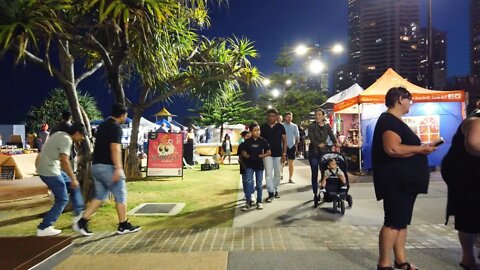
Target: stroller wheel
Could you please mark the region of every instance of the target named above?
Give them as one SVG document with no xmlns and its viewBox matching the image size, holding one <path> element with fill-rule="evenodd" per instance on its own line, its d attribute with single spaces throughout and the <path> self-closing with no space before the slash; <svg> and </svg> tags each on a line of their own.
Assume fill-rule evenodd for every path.
<svg viewBox="0 0 480 270">
<path fill-rule="evenodd" d="M 351 195 L 347 195 L 346 199 L 349 207 L 352 207 L 353 203 L 353 199 Z"/>
<path fill-rule="evenodd" d="M 333 201 L 333 213 L 337 213 L 337 201 L 335 198 Z"/>
<path fill-rule="evenodd" d="M 341 200 L 340 203 L 341 214 L 343 215 L 345 212 L 345 201 Z"/>
</svg>

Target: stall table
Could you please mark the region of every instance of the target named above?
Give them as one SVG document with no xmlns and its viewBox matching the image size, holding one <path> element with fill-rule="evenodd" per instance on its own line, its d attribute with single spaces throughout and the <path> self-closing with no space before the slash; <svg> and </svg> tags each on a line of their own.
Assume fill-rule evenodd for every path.
<svg viewBox="0 0 480 270">
<path fill-rule="evenodd" d="M 36 160 L 38 153 L 32 153 L 30 154 L 22 154 L 12 155 L 0 154 L 0 167 L 7 166 L 11 166 L 15 168 L 15 179 L 21 179 L 33 176 L 36 174 L 35 160 Z"/>
</svg>

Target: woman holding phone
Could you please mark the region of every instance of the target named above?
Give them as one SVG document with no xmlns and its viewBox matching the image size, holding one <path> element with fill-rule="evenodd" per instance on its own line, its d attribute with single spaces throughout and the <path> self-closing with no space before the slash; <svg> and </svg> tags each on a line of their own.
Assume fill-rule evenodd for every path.
<svg viewBox="0 0 480 270">
<path fill-rule="evenodd" d="M 377 200 L 383 200 L 384 214 L 384 224 L 379 234 L 379 257 L 377 269 L 382 270 L 405 269 L 414 270 L 419 269 L 406 260 L 405 246 L 407 234 L 407 227 L 410 223 L 417 194 L 422 193 L 428 193 L 429 171 L 427 156 L 437 149 L 431 143 L 422 145 L 419 137 L 402 121 L 401 117 L 408 113 L 413 102 L 411 94 L 403 87 L 389 89 L 385 97 L 385 103 L 388 110 L 380 116 L 375 127 L 372 149 L 372 164 L 374 184 Z M 395 259 L 393 268 L 390 259 L 391 251 L 394 250 Z"/>
</svg>

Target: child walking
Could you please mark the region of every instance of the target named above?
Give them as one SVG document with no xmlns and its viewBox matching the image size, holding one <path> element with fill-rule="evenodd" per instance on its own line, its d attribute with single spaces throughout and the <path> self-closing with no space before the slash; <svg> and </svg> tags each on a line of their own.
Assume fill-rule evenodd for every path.
<svg viewBox="0 0 480 270">
<path fill-rule="evenodd" d="M 260 128 L 258 124 L 252 123 L 249 128 L 251 134 L 251 138 L 247 139 L 242 150 L 242 157 L 244 158 L 246 170 L 245 169 L 246 177 L 246 183 L 247 181 L 245 196 L 246 194 L 246 204 L 241 210 L 246 211 L 253 209 L 253 202 L 251 199 L 251 195 L 254 191 L 254 174 L 256 181 L 257 201 L 256 208 L 260 210 L 263 209 L 262 200 L 262 193 L 263 179 L 264 165 L 263 158 L 271 155 L 270 147 L 267 141 L 260 136 Z"/>
</svg>

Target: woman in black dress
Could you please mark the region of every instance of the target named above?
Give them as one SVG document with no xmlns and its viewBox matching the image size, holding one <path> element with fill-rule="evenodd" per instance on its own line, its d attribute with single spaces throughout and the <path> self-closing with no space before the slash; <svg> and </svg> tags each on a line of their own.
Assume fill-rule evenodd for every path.
<svg viewBox="0 0 480 270">
<path fill-rule="evenodd" d="M 476 261 L 474 255 L 474 246 L 477 236 L 480 232 L 480 219 L 478 216 L 478 208 L 480 204 L 480 171 L 478 167 L 480 163 L 480 110 L 477 110 L 461 123 L 453 137 L 451 146 L 447 154 L 442 161 L 442 176 L 447 184 L 448 188 L 447 219 L 451 215 L 455 215 L 455 228 L 458 232 L 460 243 L 462 247 L 462 258 L 460 264 L 461 267 L 468 270 L 480 269 L 476 267 Z"/>
<path fill-rule="evenodd" d="M 372 149 L 372 165 L 374 184 L 377 200 L 383 200 L 384 214 L 384 224 L 379 234 L 379 251 L 378 270 L 393 270 L 390 259 L 391 250 L 394 251 L 395 259 L 394 263 L 395 269 L 409 269 L 414 270 L 419 269 L 406 261 L 405 246 L 407 234 L 407 226 L 411 221 L 414 203 L 418 193 L 427 193 L 429 178 L 429 173 L 427 155 L 437 149 L 430 145 L 422 145 L 418 136 L 402 121 L 401 117 L 409 112 L 412 101 L 412 95 L 404 88 L 400 87 L 390 89 L 385 96 L 385 104 L 389 109 L 380 116 L 375 127 Z"/>
</svg>

